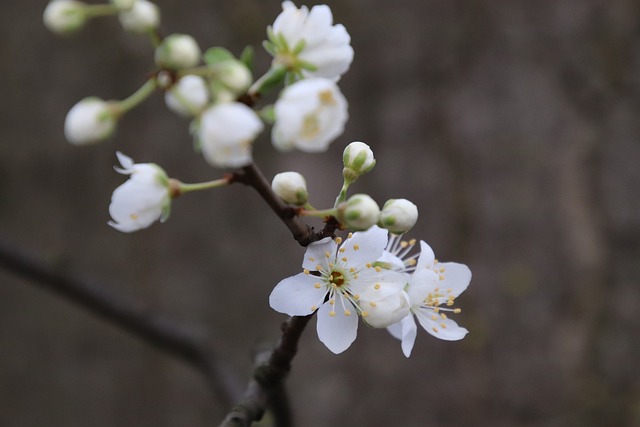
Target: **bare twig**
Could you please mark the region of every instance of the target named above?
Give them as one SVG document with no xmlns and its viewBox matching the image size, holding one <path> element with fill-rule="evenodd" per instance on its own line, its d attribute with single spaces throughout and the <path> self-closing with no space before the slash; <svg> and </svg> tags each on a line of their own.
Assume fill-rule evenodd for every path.
<svg viewBox="0 0 640 427">
<path fill-rule="evenodd" d="M 247 427 L 261 418 L 267 406 L 270 396 L 280 388 L 284 379 L 290 370 L 292 360 L 296 355 L 298 341 L 312 315 L 300 317 L 292 317 L 282 324 L 282 335 L 278 344 L 273 350 L 264 356 L 265 361 L 257 364 L 252 379 L 249 383 L 243 397 L 228 414 L 219 427 Z"/>
<path fill-rule="evenodd" d="M 82 281 L 59 273 L 39 260 L 0 241 L 0 265 L 9 271 L 45 288 L 99 316 L 109 322 L 116 325 L 150 345 L 185 362 L 200 371 L 205 377 L 220 403 L 227 406 L 232 405 L 241 394 L 239 385 L 226 368 L 216 359 L 212 350 L 205 343 L 202 337 L 150 312 L 143 306 L 130 300 L 126 300 L 111 293 L 104 287 Z"/>
</svg>

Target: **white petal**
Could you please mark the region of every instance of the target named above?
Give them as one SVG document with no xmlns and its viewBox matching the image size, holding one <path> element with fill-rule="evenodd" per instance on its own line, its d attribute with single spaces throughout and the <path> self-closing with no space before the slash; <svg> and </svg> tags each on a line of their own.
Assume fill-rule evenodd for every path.
<svg viewBox="0 0 640 427">
<path fill-rule="evenodd" d="M 132 172 L 132 168 L 134 164 L 134 161 L 129 157 L 117 150 L 116 155 L 122 167 L 121 168 L 116 166 L 113 168 L 118 172 L 124 174 L 129 174 Z"/>
<path fill-rule="evenodd" d="M 302 273 L 282 280 L 273 290 L 269 298 L 270 306 L 277 311 L 292 316 L 303 316 L 313 313 L 318 306 L 323 303 L 327 291 L 324 285 L 317 289 L 314 285 L 320 282 L 318 277 Z"/>
<path fill-rule="evenodd" d="M 320 341 L 324 343 L 327 348 L 334 353 L 338 354 L 346 350 L 355 340 L 357 335 L 358 319 L 355 308 L 349 303 L 347 307 L 351 312 L 350 316 L 345 315 L 343 308 L 338 306 L 338 302 L 336 302 L 335 307 L 326 302 L 318 311 L 317 316 L 317 331 Z M 334 312 L 334 316 L 329 315 Z"/>
<path fill-rule="evenodd" d="M 302 267 L 311 271 L 316 271 L 319 264 L 325 269 L 328 265 L 328 259 L 326 255 L 328 252 L 332 263 L 336 254 L 337 244 L 330 238 L 328 237 L 313 243 L 308 246 L 304 257 Z"/>
<path fill-rule="evenodd" d="M 402 328 L 401 329 L 401 346 L 403 353 L 407 358 L 410 357 L 415 341 L 417 334 L 417 326 L 414 319 L 412 314 L 411 314 L 402 319 L 400 323 Z"/>
<path fill-rule="evenodd" d="M 429 269 L 425 269 L 421 270 L 416 270 L 411 277 L 407 292 L 413 305 L 420 306 L 427 297 L 429 293 L 435 292 L 435 289 L 440 286 L 442 282 L 439 279 L 438 275 L 433 271 Z"/>
<path fill-rule="evenodd" d="M 436 265 L 446 270 L 443 272 L 444 280 L 440 282 L 440 287 L 444 289 L 451 289 L 451 294 L 456 297 L 466 290 L 471 280 L 472 274 L 469 268 L 463 264 L 450 262 L 446 263 L 440 263 Z"/>
<path fill-rule="evenodd" d="M 340 248 L 346 249 L 342 255 L 347 258 L 349 266 L 363 266 L 367 263 L 373 263 L 381 257 L 387 244 L 388 236 L 388 231 L 377 226 L 373 226 L 368 231 L 353 233 L 352 237 L 345 240 Z"/>
<path fill-rule="evenodd" d="M 419 258 L 416 267 L 416 271 L 424 268 L 428 268 L 432 267 L 435 259 L 435 255 L 431 247 L 424 241 L 420 241 L 421 250 Z"/>
<path fill-rule="evenodd" d="M 443 319 L 436 313 L 429 309 L 423 308 L 415 311 L 414 312 L 421 326 L 430 334 L 435 337 L 443 340 L 452 341 L 460 340 L 465 337 L 468 332 L 468 330 L 457 325 L 457 323 L 449 318 Z M 436 316 L 438 320 L 433 320 L 431 316 Z M 444 324 L 445 327 L 441 326 Z"/>
</svg>

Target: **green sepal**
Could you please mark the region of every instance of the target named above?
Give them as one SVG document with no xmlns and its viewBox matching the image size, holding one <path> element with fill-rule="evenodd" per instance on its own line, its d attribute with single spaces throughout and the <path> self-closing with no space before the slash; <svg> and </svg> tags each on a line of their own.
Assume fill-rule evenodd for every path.
<svg viewBox="0 0 640 427">
<path fill-rule="evenodd" d="M 233 54 L 228 50 L 224 48 L 220 47 L 211 47 L 204 53 L 203 58 L 204 62 L 209 65 L 213 65 L 229 60 L 234 60 L 235 58 Z"/>
<path fill-rule="evenodd" d="M 284 66 L 275 66 L 270 69 L 264 76 L 259 79 L 260 84 L 256 91 L 257 93 L 261 93 L 263 94 L 269 92 L 274 89 L 278 86 L 282 84 L 287 74 L 287 68 Z"/>
<path fill-rule="evenodd" d="M 273 104 L 269 104 L 261 109 L 262 110 L 257 111 L 257 113 L 263 121 L 269 124 L 271 124 L 275 123 L 276 118 L 275 113 L 275 109 Z"/>
<path fill-rule="evenodd" d="M 269 41 L 265 40 L 262 44 L 264 49 L 270 54 L 273 56 L 276 56 L 277 48 L 277 46 L 273 43 Z"/>
<path fill-rule="evenodd" d="M 240 56 L 240 60 L 249 70 L 253 75 L 254 67 L 254 53 L 255 51 L 253 47 L 254 46 L 248 45 L 243 50 Z"/>
</svg>

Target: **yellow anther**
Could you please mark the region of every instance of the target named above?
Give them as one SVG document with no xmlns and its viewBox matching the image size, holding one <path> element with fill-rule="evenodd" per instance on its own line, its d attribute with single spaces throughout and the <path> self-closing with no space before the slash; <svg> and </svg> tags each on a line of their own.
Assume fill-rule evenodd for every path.
<svg viewBox="0 0 640 427">
<path fill-rule="evenodd" d="M 314 260 L 314 257 L 309 257 L 309 261 L 314 262 L 315 258 Z"/>
<path fill-rule="evenodd" d="M 331 281 L 331 285 L 334 290 L 337 289 L 338 285 L 332 282 Z"/>
<path fill-rule="evenodd" d="M 371 263 L 367 263 L 366 266 L 366 268 L 371 268 L 372 266 L 372 264 Z"/>
<path fill-rule="evenodd" d="M 381 272 L 382 269 L 380 268 L 382 267 L 376 266 L 375 269 L 376 272 Z"/>
<path fill-rule="evenodd" d="M 353 278 L 356 279 L 358 279 L 358 274 L 356 273 L 355 272 Z"/>
<path fill-rule="evenodd" d="M 326 251 L 325 253 L 325 257 L 328 258 L 332 257 L 331 256 L 330 252 Z"/>
<path fill-rule="evenodd" d="M 318 271 L 322 271 L 323 268 L 322 265 L 318 264 L 317 266 L 316 264 L 316 270 Z"/>
<path fill-rule="evenodd" d="M 370 306 L 375 307 L 377 306 L 377 303 L 373 301 L 371 301 L 370 304 Z"/>
<path fill-rule="evenodd" d="M 336 304 L 335 303 L 335 298 L 334 300 L 333 298 L 329 300 L 329 304 L 332 305 Z"/>
<path fill-rule="evenodd" d="M 434 307 L 433 309 L 435 313 L 439 313 L 440 309 L 438 307 Z"/>
<path fill-rule="evenodd" d="M 319 289 L 321 288 L 321 284 L 320 283 L 316 283 L 315 285 L 314 283 L 314 288 Z"/>
<path fill-rule="evenodd" d="M 360 295 L 359 294 L 355 294 L 354 296 L 353 294 L 353 297 L 355 301 L 359 301 L 360 297 Z"/>
<path fill-rule="evenodd" d="M 402 248 L 406 248 L 409 244 L 407 241 L 401 241 L 400 245 Z"/>
<path fill-rule="evenodd" d="M 309 275 L 310 273 L 311 272 L 307 269 L 304 269 L 303 271 L 305 275 Z"/>
<path fill-rule="evenodd" d="M 350 271 L 348 272 L 355 273 L 355 271 L 356 271 L 354 267 L 352 267 L 348 270 Z"/>
<path fill-rule="evenodd" d="M 416 244 L 416 239 L 411 239 L 409 242 L 410 245 L 412 246 Z"/>
<path fill-rule="evenodd" d="M 335 268 L 334 267 L 334 263 L 329 262 L 331 263 L 328 264 L 331 269 Z"/>
<path fill-rule="evenodd" d="M 461 313 L 461 309 L 459 308 L 457 308 L 452 311 L 457 314 Z"/>
<path fill-rule="evenodd" d="M 436 333 L 440 332 L 439 331 L 438 328 L 434 327 L 432 327 L 432 330 Z"/>
<path fill-rule="evenodd" d="M 344 315 L 346 316 L 350 316 L 351 315 L 351 311 L 347 309 L 347 310 L 344 311 Z"/>
<path fill-rule="evenodd" d="M 434 265 L 438 264 L 439 263 L 438 259 L 434 259 Z"/>
<path fill-rule="evenodd" d="M 446 324 L 444 323 L 440 323 L 440 326 L 444 329 L 446 329 Z"/>
<path fill-rule="evenodd" d="M 447 319 L 447 317 L 445 313 L 440 313 L 440 317 L 443 319 Z"/>
<path fill-rule="evenodd" d="M 369 315 L 368 311 L 364 310 L 363 310 L 360 315 L 364 318 L 365 318 Z"/>
<path fill-rule="evenodd" d="M 442 266 L 439 270 L 440 273 L 444 273 L 445 272 L 445 268 L 443 267 Z"/>
<path fill-rule="evenodd" d="M 135 221 L 136 220 L 140 217 L 137 214 L 133 213 L 131 214 L 130 215 L 130 219 Z"/>
<path fill-rule="evenodd" d="M 374 288 L 375 290 L 379 290 L 381 287 L 382 286 L 378 283 L 376 283 L 375 285 L 374 283 Z"/>
<path fill-rule="evenodd" d="M 344 262 L 347 262 L 347 257 L 343 257 L 340 259 Z"/>
<path fill-rule="evenodd" d="M 359 250 L 359 245 L 355 244 L 354 246 L 353 244 L 353 248 L 355 251 Z"/>
<path fill-rule="evenodd" d="M 311 311 L 313 311 L 317 310 L 318 307 L 315 305 L 314 304 L 311 308 Z"/>
<path fill-rule="evenodd" d="M 348 233 L 348 237 L 349 239 L 353 237 L 353 233 L 349 232 L 351 233 Z"/>
<path fill-rule="evenodd" d="M 346 250 L 347 249 L 343 247 L 342 246 L 339 250 L 340 253 L 344 253 Z"/>
<path fill-rule="evenodd" d="M 340 244 L 342 243 L 342 238 L 340 237 L 336 237 L 335 239 L 335 243 L 339 245 Z"/>
<path fill-rule="evenodd" d="M 453 290 L 450 288 L 448 288 L 446 292 L 448 293 L 452 293 Z"/>
<path fill-rule="evenodd" d="M 439 318 L 435 315 L 432 315 L 431 318 L 434 322 L 435 321 Z"/>
<path fill-rule="evenodd" d="M 335 317 L 336 313 L 336 312 L 332 310 L 332 311 L 329 312 L 329 316 L 331 317 Z"/>
<path fill-rule="evenodd" d="M 448 306 L 452 306 L 454 303 L 454 301 L 452 300 L 448 300 L 450 301 L 447 301 L 446 305 Z"/>
<path fill-rule="evenodd" d="M 415 266 L 417 263 L 416 259 L 413 258 L 407 261 L 407 265 L 411 266 Z"/>
</svg>

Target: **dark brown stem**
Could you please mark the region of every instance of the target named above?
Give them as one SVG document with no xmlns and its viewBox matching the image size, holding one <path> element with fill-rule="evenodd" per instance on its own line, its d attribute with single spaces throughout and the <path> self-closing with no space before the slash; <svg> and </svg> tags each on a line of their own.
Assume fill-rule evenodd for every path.
<svg viewBox="0 0 640 427">
<path fill-rule="evenodd" d="M 231 375 L 229 370 L 216 360 L 213 352 L 205 343 L 203 337 L 150 312 L 142 305 L 110 293 L 107 288 L 58 273 L 55 269 L 3 242 L 0 242 L 0 265 L 7 270 L 47 289 L 97 315 L 110 323 L 114 324 L 150 345 L 185 362 L 201 372 L 205 376 L 221 405 L 232 405 L 241 394 L 239 384 Z"/>
<path fill-rule="evenodd" d="M 297 352 L 297 345 L 300 337 L 312 315 L 300 317 L 292 317 L 282 324 L 282 335 L 278 344 L 272 351 L 258 356 L 258 362 L 252 379 L 249 383 L 243 397 L 228 414 L 219 427 L 248 427 L 255 421 L 260 420 L 263 414 L 271 396 L 278 390 L 282 391 L 281 386 L 291 367 L 291 362 Z"/>
</svg>

